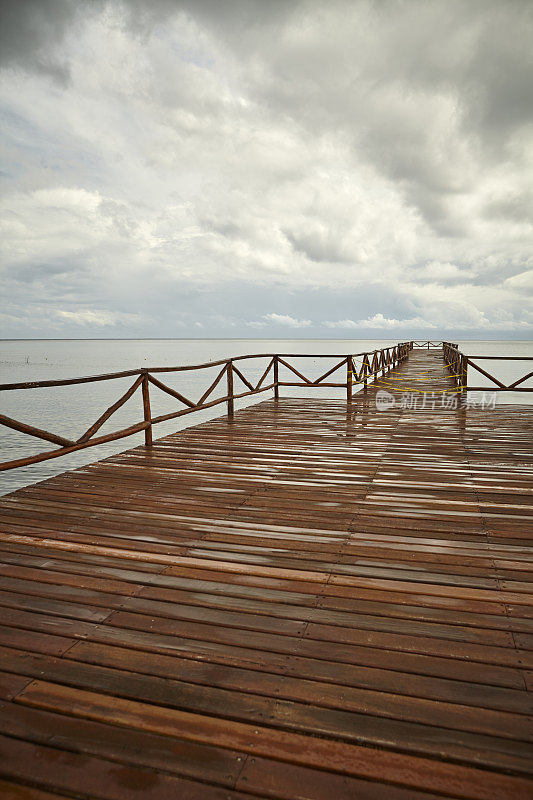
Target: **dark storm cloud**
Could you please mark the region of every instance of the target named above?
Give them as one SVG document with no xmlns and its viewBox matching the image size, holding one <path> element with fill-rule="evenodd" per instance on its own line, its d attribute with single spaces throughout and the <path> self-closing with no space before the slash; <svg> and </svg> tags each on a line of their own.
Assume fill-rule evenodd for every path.
<svg viewBox="0 0 533 800">
<path fill-rule="evenodd" d="M 0 0 L 0 64 L 14 67 L 34 69 L 48 73 L 57 80 L 63 82 L 68 79 L 68 67 L 58 53 L 65 34 L 75 19 L 77 11 L 76 4 L 70 0 Z"/>
</svg>

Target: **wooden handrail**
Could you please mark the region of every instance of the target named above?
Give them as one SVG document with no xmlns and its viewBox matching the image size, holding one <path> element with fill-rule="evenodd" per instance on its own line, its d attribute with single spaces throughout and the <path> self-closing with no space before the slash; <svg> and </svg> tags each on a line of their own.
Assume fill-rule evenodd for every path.
<svg viewBox="0 0 533 800">
<path fill-rule="evenodd" d="M 211 368 L 217 366 L 226 365 L 229 359 L 222 359 L 214 361 L 191 365 L 152 367 L 72 378 L 0 384 L 0 391 L 39 388 L 45 388 L 95 382 L 142 375 L 146 373 L 150 374 L 189 371 Z M 264 353 L 262 354 L 249 354 L 237 356 L 232 356 L 231 361 L 236 361 L 261 358 L 340 358 L 345 359 L 347 354 L 316 353 L 312 354 L 296 353 L 284 353 L 280 354 Z M 378 351 L 369 351 L 355 354 L 351 357 L 364 356 Z"/>
<path fill-rule="evenodd" d="M 78 438 L 77 443 L 83 443 L 89 440 L 112 415 L 117 410 L 132 396 L 139 386 L 144 380 L 144 376 L 139 376 L 132 386 L 113 404 L 101 415 L 98 419 L 82 436 Z"/>
<path fill-rule="evenodd" d="M 215 379 L 201 397 L 198 402 L 197 406 L 202 406 L 208 396 L 212 393 L 227 371 L 227 361 L 224 366 Z"/>
<path fill-rule="evenodd" d="M 466 359 L 466 366 L 470 365 L 484 376 L 491 380 L 498 386 L 501 388 L 506 388 L 504 384 L 489 373 L 483 369 L 478 365 L 477 365 L 467 357 L 463 357 Z"/>
<path fill-rule="evenodd" d="M 150 424 L 144 421 L 124 429 L 102 436 L 95 438 L 83 443 L 74 444 L 71 446 L 60 448 L 59 450 L 43 452 L 34 456 L 18 459 L 7 462 L 0 463 L 0 471 L 6 470 L 29 465 L 65 455 L 69 454 L 78 450 L 127 437 L 143 430 Z"/>
<path fill-rule="evenodd" d="M 177 399 L 185 405 L 194 409 L 195 403 L 184 396 L 180 393 L 163 383 L 149 374 L 147 374 L 148 381 L 161 390 Z"/>
<path fill-rule="evenodd" d="M 232 364 L 232 368 L 234 373 L 237 375 L 244 385 L 248 387 L 249 390 L 253 390 L 254 388 L 253 386 L 241 372 L 234 364 Z"/>
<path fill-rule="evenodd" d="M 533 388 L 519 385 L 533 377 L 533 372 L 528 373 L 512 383 L 507 385 L 475 363 L 473 359 L 516 361 L 533 361 L 533 356 L 473 356 L 462 353 L 456 343 L 442 342 L 444 360 L 460 392 L 477 391 L 501 391 L 532 392 Z M 468 386 L 468 370 L 469 366 L 491 381 L 495 385 L 483 386 Z"/>
<path fill-rule="evenodd" d="M 407 358 L 414 347 L 435 346 L 432 340 L 424 342 L 410 341 L 379 349 L 352 354 L 304 353 L 282 354 L 246 354 L 201 364 L 137 369 L 78 378 L 12 383 L 0 385 L 0 391 L 73 385 L 135 376 L 134 383 L 75 441 L 10 418 L 0 415 L 0 423 L 18 431 L 59 445 L 58 449 L 6 462 L 0 464 L 0 471 L 28 465 L 71 453 L 84 448 L 123 438 L 144 430 L 146 446 L 151 446 L 153 425 L 226 403 L 228 416 L 233 416 L 235 401 L 274 389 L 274 398 L 279 399 L 279 389 L 283 386 L 314 388 L 332 387 L 346 389 L 347 402 L 351 403 L 354 386 L 361 383 L 365 392 L 369 380 L 377 381 L 380 372 L 384 375 Z M 457 343 L 441 342 L 443 358 L 458 391 L 482 391 L 488 387 L 467 386 L 466 373 L 468 366 L 472 366 L 494 383 L 493 391 L 533 391 L 522 384 L 533 376 L 529 373 L 508 386 L 474 363 L 473 358 L 506 360 L 505 356 L 468 356 L 459 351 Z M 153 373 L 173 373 L 214 368 L 221 367 L 215 378 L 196 402 L 156 378 Z M 103 436 L 94 436 L 104 423 L 140 388 L 142 393 L 143 421 Z M 311 379 L 287 360 L 295 358 L 324 358 L 335 359 L 336 363 L 318 378 Z M 150 385 L 172 397 L 187 407 L 153 417 L 150 402 Z M 255 385 L 234 362 L 269 358 L 268 365 Z M 227 384 L 225 396 L 208 399 L 225 376 Z M 327 379 L 346 364 L 346 378 L 345 383 Z M 235 393 L 234 374 L 241 380 L 247 391 Z M 283 367 L 299 380 L 284 380 L 279 367 Z M 531 360 L 533 357 L 509 356 L 508 360 Z M 271 381 L 267 383 L 267 378 L 272 370 L 273 374 Z"/>
<path fill-rule="evenodd" d="M 234 415 L 234 385 L 233 381 L 234 367 L 232 360 L 229 360 L 226 367 L 227 381 L 227 414 L 231 419 Z"/>
<path fill-rule="evenodd" d="M 336 371 L 340 368 L 350 360 L 350 364 L 353 357 L 349 356 L 344 358 L 338 363 L 320 377 L 311 382 L 314 385 L 318 385 L 327 377 Z"/>
<path fill-rule="evenodd" d="M 263 383 L 270 371 L 274 365 L 274 384 L 277 384 L 278 378 L 277 356 L 274 356 L 269 363 L 256 385 L 255 389 L 256 391 L 261 387 Z"/>
<path fill-rule="evenodd" d="M 18 421 L 4 415 L 0 415 L 0 423 L 5 426 L 31 436 L 60 445 L 66 446 L 70 446 L 74 444 L 73 441 L 44 430 Z"/>
<path fill-rule="evenodd" d="M 287 368 L 303 381 L 307 385 L 312 386 L 312 382 L 304 376 L 304 375 L 282 358 L 278 355 L 278 362 Z"/>
</svg>

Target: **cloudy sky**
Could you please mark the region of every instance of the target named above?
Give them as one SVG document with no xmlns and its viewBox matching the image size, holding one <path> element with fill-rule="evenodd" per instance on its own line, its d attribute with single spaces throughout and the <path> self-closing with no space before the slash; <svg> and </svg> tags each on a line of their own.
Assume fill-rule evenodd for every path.
<svg viewBox="0 0 533 800">
<path fill-rule="evenodd" d="M 532 337 L 533 110 L 533 4 L 528 0 L 310 0 L 9 0 L 2 2 L 1 81 L 2 130 L 2 337 L 299 336 L 343 338 L 470 335 L 482 338 Z"/>
</svg>

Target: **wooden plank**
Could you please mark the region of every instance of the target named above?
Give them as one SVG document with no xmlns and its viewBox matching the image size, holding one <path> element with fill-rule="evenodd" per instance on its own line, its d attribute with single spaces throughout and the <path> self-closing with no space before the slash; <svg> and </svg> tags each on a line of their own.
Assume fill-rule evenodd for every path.
<svg viewBox="0 0 533 800">
<path fill-rule="evenodd" d="M 107 759 L 131 766 L 143 766 L 159 771 L 232 788 L 236 782 L 246 757 L 246 753 L 180 738 L 178 730 L 174 736 L 164 736 L 127 727 L 110 726 L 99 721 L 91 721 L 64 713 L 59 714 L 17 703 L 10 706 L 10 713 L 0 718 L 0 732 L 5 735 L 22 738 L 37 744 L 52 744 L 60 749 Z"/>
<path fill-rule="evenodd" d="M 500 712 L 446 702 L 407 697 L 398 693 L 398 687 L 391 686 L 389 692 L 344 687 L 341 695 L 336 685 L 284 675 L 278 675 L 240 667 L 215 665 L 174 658 L 173 669 L 168 670 L 168 657 L 148 658 L 144 654 L 133 651 L 128 659 L 118 648 L 82 644 L 71 649 L 66 663 L 58 663 L 57 659 L 11 650 L 2 649 L 5 668 L 26 676 L 59 679 L 72 685 L 97 691 L 107 691 L 148 701 L 166 688 L 182 698 L 183 707 L 195 697 L 200 697 L 203 703 L 215 702 L 218 697 L 230 696 L 210 689 L 225 689 L 233 693 L 236 714 L 239 703 L 246 702 L 245 694 L 257 695 L 261 698 L 278 698 L 322 708 L 339 709 L 356 713 L 433 725 L 438 712 L 441 727 L 491 735 L 496 729 L 499 736 L 524 741 L 530 738 L 530 721 L 525 718 L 532 712 L 529 698 L 517 708 L 518 714 L 508 711 Z M 196 691 L 189 684 L 206 688 Z M 144 673 L 151 668 L 151 676 Z M 258 700 L 258 709 L 263 701 Z M 161 680 L 165 676 L 167 685 Z"/>
<path fill-rule="evenodd" d="M 60 795 L 55 793 L 40 790 L 29 786 L 0 779 L 0 795 L 6 800 L 57 800 L 57 798 L 65 798 L 65 794 Z"/>
<path fill-rule="evenodd" d="M 37 745 L 23 740 L 0 736 L 0 758 L 3 763 L 1 776 L 14 782 L 29 783 L 34 787 L 45 791 L 56 790 L 62 794 L 95 798 L 99 800 L 131 800 L 132 792 L 142 792 L 143 800 L 166 800 L 170 797 L 178 797 L 182 800 L 251 800 L 253 796 L 170 775 L 162 771 L 156 772 L 147 768 L 119 766 L 113 761 L 76 753 L 51 746 Z"/>
<path fill-rule="evenodd" d="M 527 797 L 531 792 L 533 636 L 533 468 L 530 460 L 531 412 L 525 405 L 455 411 L 440 404 L 455 379 L 447 375 L 439 350 L 419 349 L 346 403 L 319 399 L 280 398 L 236 411 L 231 423 L 222 417 L 154 442 L 150 452 L 137 448 L 0 498 L 0 699 L 8 772 L 1 773 L 8 789 L 64 796 L 127 797 L 116 769 L 130 786 L 146 786 L 146 796 L 312 798 L 446 796 L 461 798 Z M 434 392 L 435 404 L 377 412 L 375 391 L 413 385 L 421 405 L 424 391 Z M 47 761 L 41 774 L 30 765 L 30 758 Z"/>
<path fill-rule="evenodd" d="M 342 715 L 337 713 L 334 731 L 328 727 L 326 714 L 308 713 L 300 718 L 294 718 L 295 707 L 286 707 L 292 723 L 283 725 L 290 720 L 278 703 L 274 708 L 279 711 L 275 719 L 270 716 L 250 720 L 252 725 L 232 716 L 225 717 L 218 714 L 206 714 L 199 709 L 194 711 L 165 707 L 161 704 L 145 703 L 63 687 L 36 680 L 18 695 L 17 702 L 37 708 L 53 711 L 64 710 L 73 715 L 95 720 L 105 720 L 135 728 L 161 733 L 179 732 L 181 737 L 224 746 L 235 746 L 238 741 L 239 750 L 260 754 L 258 734 L 252 732 L 260 729 L 269 746 L 264 752 L 270 756 L 277 755 L 286 761 L 288 754 L 281 751 L 280 744 L 297 734 L 303 748 L 308 737 L 301 734 L 319 730 L 327 738 L 357 742 L 367 741 L 362 728 L 358 727 L 358 733 L 350 733 L 348 727 L 340 722 Z M 447 742 L 446 757 L 484 767 L 513 770 L 524 775 L 533 774 L 533 768 L 529 762 L 531 748 L 519 741 L 508 742 L 494 737 L 454 734 L 455 742 Z M 444 740 L 436 728 L 425 726 L 427 752 L 437 755 L 441 750 Z M 381 726 L 381 746 L 387 746 L 397 733 L 398 723 L 388 722 Z M 406 735 L 402 743 L 408 742 L 416 754 L 415 736 L 408 733 L 408 726 L 402 726 Z"/>
</svg>

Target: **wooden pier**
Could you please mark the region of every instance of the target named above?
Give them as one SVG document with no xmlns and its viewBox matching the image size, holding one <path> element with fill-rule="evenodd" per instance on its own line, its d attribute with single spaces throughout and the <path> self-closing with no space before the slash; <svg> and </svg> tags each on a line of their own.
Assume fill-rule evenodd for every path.
<svg viewBox="0 0 533 800">
<path fill-rule="evenodd" d="M 250 800 L 256 798 L 315 800 L 461 798 L 526 800 L 532 798 L 533 528 L 532 405 L 453 406 L 457 381 L 445 364 L 441 348 L 420 348 L 352 397 L 349 360 L 349 400 L 281 398 L 268 400 L 0 498 L 0 795 L 35 800 L 69 797 L 109 800 Z M 384 411 L 376 409 L 376 392 L 390 389 L 396 404 Z"/>
</svg>

